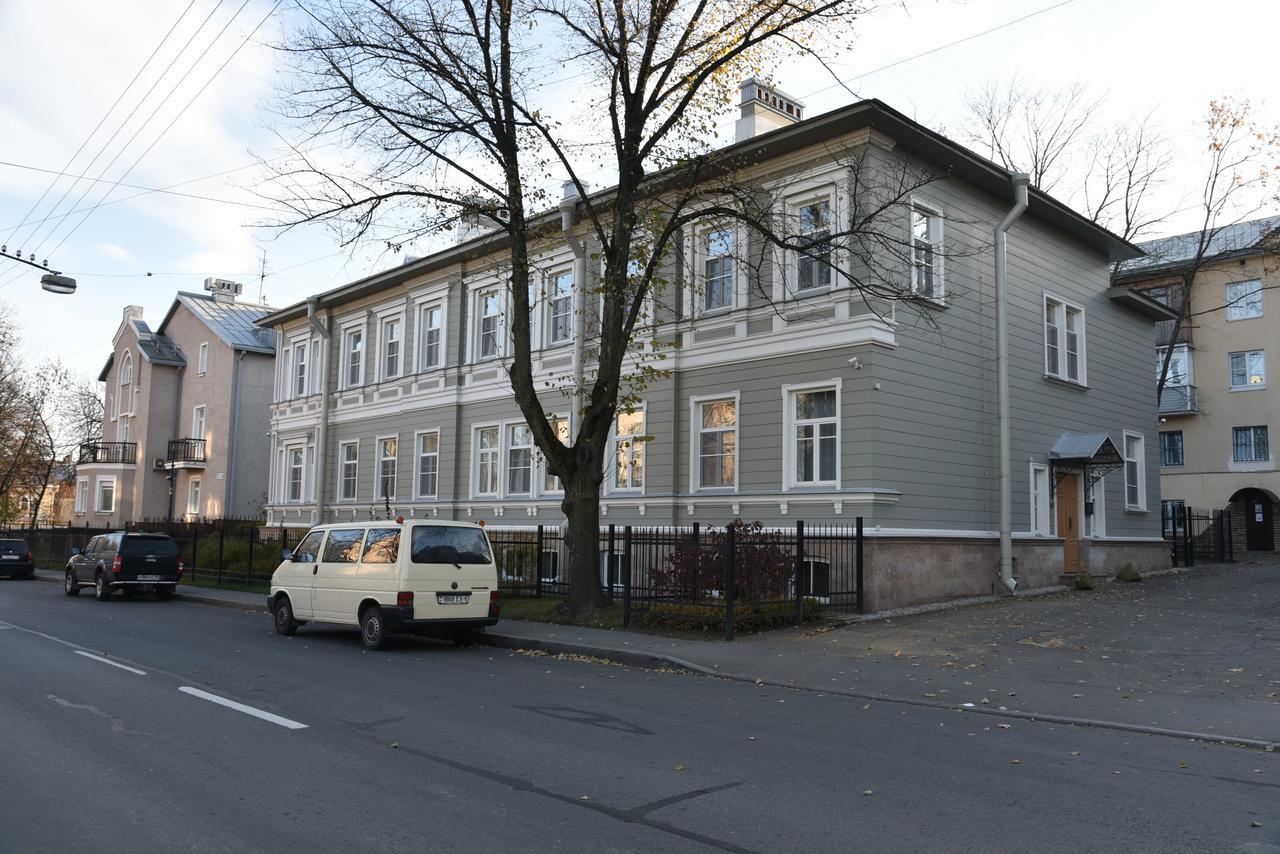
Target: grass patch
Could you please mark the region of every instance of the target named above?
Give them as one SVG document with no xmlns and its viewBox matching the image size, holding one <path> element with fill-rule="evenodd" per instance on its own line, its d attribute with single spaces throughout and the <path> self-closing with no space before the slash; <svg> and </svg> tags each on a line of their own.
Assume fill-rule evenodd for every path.
<svg viewBox="0 0 1280 854">
<path fill-rule="evenodd" d="M 702 638 L 712 634 L 723 634 L 726 614 L 723 600 L 704 603 L 649 603 L 644 607 L 633 607 L 629 630 L 687 638 Z M 514 597 L 502 598 L 501 615 L 503 619 L 531 621 L 605 629 L 623 629 L 623 608 L 621 602 L 614 602 L 602 609 L 593 612 L 585 619 L 577 619 L 565 608 L 565 600 L 556 598 Z M 734 622 L 735 632 L 748 633 L 795 625 L 795 607 L 792 602 L 751 605 L 740 604 L 735 609 Z M 807 601 L 805 607 L 805 623 L 823 622 L 824 618 L 819 603 Z"/>
<path fill-rule="evenodd" d="M 1141 574 L 1132 564 L 1127 563 L 1117 572 L 1116 579 L 1117 581 L 1130 583 L 1135 582 L 1140 582 L 1143 580 Z"/>
</svg>

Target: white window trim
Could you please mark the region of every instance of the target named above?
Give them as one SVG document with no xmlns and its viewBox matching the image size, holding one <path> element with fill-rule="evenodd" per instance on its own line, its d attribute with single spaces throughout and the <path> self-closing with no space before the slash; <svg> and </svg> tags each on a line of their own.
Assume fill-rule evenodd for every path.
<svg viewBox="0 0 1280 854">
<path fill-rule="evenodd" d="M 1092 488 L 1094 511 L 1093 516 L 1086 516 L 1084 505 L 1089 497 L 1084 489 L 1080 490 L 1081 499 L 1080 518 L 1090 525 L 1088 539 L 1105 539 L 1107 535 L 1106 514 L 1106 480 L 1105 476 L 1095 482 Z"/>
<path fill-rule="evenodd" d="M 368 331 L 366 322 L 362 320 L 340 326 L 341 341 L 339 388 L 344 390 L 358 388 L 364 385 L 368 360 Z M 349 380 L 350 335 L 358 332 L 361 336 L 361 360 L 358 380 L 352 384 Z"/>
<path fill-rule="evenodd" d="M 562 480 L 560 489 L 548 489 L 544 487 L 548 476 L 547 460 L 535 443 L 535 484 L 538 496 L 563 496 L 564 492 Z M 562 418 L 566 421 L 568 434 L 566 438 L 571 442 L 573 438 L 573 422 L 570 414 L 560 415 L 556 413 L 548 413 L 549 424 Z"/>
<path fill-rule="evenodd" d="M 1244 392 L 1265 390 L 1267 386 L 1267 371 L 1265 353 L 1265 349 L 1260 348 L 1246 350 L 1232 351 L 1228 353 L 1228 390 L 1232 392 Z M 1248 384 L 1248 357 L 1256 352 L 1262 359 L 1262 370 L 1263 382 L 1259 384 Z M 1236 355 L 1244 355 L 1245 361 L 1246 384 L 1241 385 L 1234 384 L 1231 358 Z"/>
<path fill-rule="evenodd" d="M 506 350 L 505 318 L 510 288 L 502 283 L 487 282 L 473 288 L 470 295 L 471 310 L 469 315 L 473 333 L 470 337 L 471 345 L 471 364 L 480 364 L 497 361 L 504 357 Z M 484 296 L 491 293 L 497 296 L 496 352 L 491 355 L 481 355 L 481 325 L 482 317 L 480 309 Z"/>
<path fill-rule="evenodd" d="M 500 422 L 472 424 L 471 447 L 471 485 L 470 494 L 472 499 L 494 499 L 501 498 L 503 494 L 505 468 L 503 464 L 505 424 Z M 478 439 L 481 430 L 497 429 L 499 441 L 496 448 L 497 471 L 495 479 L 497 490 L 492 493 L 484 493 L 479 490 L 480 476 L 480 448 Z"/>
<path fill-rule="evenodd" d="M 783 435 L 783 469 L 782 490 L 803 490 L 819 488 L 833 488 L 839 491 L 842 481 L 842 381 L 839 377 L 824 381 L 781 385 L 784 418 Z M 834 481 L 797 482 L 795 478 L 796 458 L 795 418 L 794 395 L 799 392 L 833 390 L 836 394 L 836 477 Z"/>
<path fill-rule="evenodd" d="M 312 376 L 311 353 L 313 347 L 309 338 L 295 339 L 292 346 L 293 362 L 289 379 L 291 399 L 305 398 L 309 395 Z M 302 364 L 303 371 L 302 376 L 302 390 L 298 391 L 298 372 L 299 364 L 298 353 L 306 354 Z"/>
<path fill-rule="evenodd" d="M 337 484 L 336 494 L 338 503 L 354 503 L 358 501 L 359 491 L 360 461 L 360 439 L 339 442 L 338 449 Z M 354 494 L 350 497 L 343 497 L 344 475 L 344 452 L 346 447 L 355 447 L 356 451 L 355 458 L 355 487 Z"/>
<path fill-rule="evenodd" d="M 79 477 L 77 481 L 74 512 L 78 514 L 86 513 L 89 506 L 91 486 L 89 477 Z M 83 493 L 80 491 L 83 485 Z"/>
<path fill-rule="evenodd" d="M 393 308 L 384 309 L 376 314 L 377 344 L 377 364 L 375 374 L 379 383 L 402 380 L 407 374 L 406 340 L 408 329 L 406 322 L 405 309 L 402 303 Z M 397 373 L 391 374 L 386 371 L 386 349 L 387 338 L 386 333 L 387 325 L 394 322 L 399 324 L 399 347 L 397 355 Z"/>
<path fill-rule="evenodd" d="M 192 407 L 191 429 L 190 438 L 200 440 L 204 439 L 207 432 L 207 408 L 205 404 L 199 404 Z M 196 430 L 197 422 L 197 413 L 199 416 L 198 421 L 201 428 L 198 434 Z"/>
<path fill-rule="evenodd" d="M 187 503 L 187 510 L 186 515 L 199 517 L 201 506 L 203 502 L 202 485 L 201 477 L 193 477 L 188 480 Z M 195 498 L 193 510 L 193 497 Z"/>
<path fill-rule="evenodd" d="M 208 363 L 209 344 L 207 341 L 200 344 L 198 350 L 197 372 L 201 377 L 207 373 Z"/>
<path fill-rule="evenodd" d="M 1194 376 L 1194 365 L 1189 344 L 1176 344 L 1172 346 L 1175 361 L 1181 351 L 1186 367 L 1186 381 L 1182 383 L 1172 382 L 1172 360 L 1170 366 L 1170 374 L 1166 383 L 1166 387 L 1182 387 L 1195 385 Z M 1157 347 L 1158 358 L 1156 379 L 1159 380 L 1159 371 L 1162 367 L 1165 353 L 1171 348 L 1168 345 Z M 1230 376 L 1230 361 L 1228 357 L 1228 372 Z"/>
<path fill-rule="evenodd" d="M 382 503 L 387 500 L 395 502 L 399 493 L 400 468 L 399 463 L 400 443 L 398 434 L 387 434 L 375 437 L 374 449 L 376 453 L 375 462 L 375 478 L 373 498 L 375 503 Z M 395 462 L 395 473 L 393 479 L 393 493 L 387 497 L 382 494 L 382 464 L 387 457 L 383 456 L 382 449 L 384 441 L 394 440 L 396 444 L 395 456 L 391 457 Z"/>
<path fill-rule="evenodd" d="M 935 291 L 932 296 L 919 295 L 924 299 L 940 305 L 945 305 L 947 293 L 946 281 L 945 246 L 946 217 L 942 205 L 928 198 L 913 195 L 909 199 L 909 208 L 906 222 L 909 264 L 909 290 L 914 294 L 918 293 L 915 277 L 915 245 L 912 219 L 917 210 L 938 219 L 938 234 L 933 242 Z"/>
<path fill-rule="evenodd" d="M 649 465 L 648 442 L 642 440 L 638 443 L 643 447 L 644 457 L 642 483 L 639 487 L 617 487 L 616 482 L 618 441 L 617 426 L 617 416 L 625 411 L 620 407 L 615 414 L 610 430 L 606 464 L 608 468 L 605 480 L 607 494 L 645 496 L 649 480 Z M 642 401 L 632 409 L 641 413 L 642 423 L 641 436 L 648 436 L 649 422 L 647 411 L 647 401 Z"/>
<path fill-rule="evenodd" d="M 684 316 L 690 318 L 713 318 L 731 314 L 747 306 L 747 278 L 742 261 L 742 248 L 747 237 L 742 227 L 736 222 L 719 225 L 713 221 L 698 221 L 691 226 L 685 240 L 685 257 L 691 260 L 691 269 L 687 270 L 687 285 L 684 289 Z M 730 305 L 709 310 L 705 309 L 705 264 L 704 237 L 709 231 L 726 230 L 733 232 L 734 245 L 733 256 L 732 299 Z"/>
<path fill-rule="evenodd" d="M 532 498 L 537 495 L 536 477 L 537 473 L 537 444 L 532 431 L 523 419 L 507 420 L 502 423 L 500 438 L 500 471 L 499 494 L 503 497 Z M 529 440 L 530 458 L 529 474 L 530 480 L 529 491 L 511 491 L 509 479 L 511 469 L 509 453 L 518 446 L 511 443 L 510 434 L 514 427 L 526 427 L 530 434 Z"/>
<path fill-rule="evenodd" d="M 441 370 L 448 366 L 448 340 L 449 308 L 447 294 L 437 293 L 415 299 L 415 325 L 414 372 L 419 373 Z M 439 344 L 439 360 L 437 364 L 431 365 L 426 364 L 425 321 L 426 312 L 431 309 L 439 309 L 441 317 Z"/>
<path fill-rule="evenodd" d="M 538 313 L 542 317 L 535 316 L 531 329 L 541 329 L 543 333 L 540 340 L 545 343 L 545 349 L 559 348 L 573 344 L 576 326 L 575 319 L 580 307 L 579 293 L 581 289 L 573 266 L 558 265 L 543 276 L 542 293 L 539 298 Z M 557 279 L 566 274 L 572 279 L 569 295 L 570 309 L 569 313 L 568 336 L 555 341 L 553 334 L 554 324 L 554 314 L 552 309 L 554 286 Z"/>
<path fill-rule="evenodd" d="M 440 481 L 442 471 L 440 463 L 441 459 L 441 441 L 442 431 L 438 428 L 415 430 L 413 449 L 413 498 L 421 500 L 438 500 Z M 421 437 L 435 433 L 437 443 L 436 458 L 436 491 L 430 494 L 420 493 L 421 475 L 420 464 L 422 459 L 421 446 Z"/>
<path fill-rule="evenodd" d="M 689 484 L 691 493 L 716 494 L 733 494 L 738 492 L 740 487 L 741 428 L 742 414 L 739 389 L 727 393 L 704 395 L 689 398 L 690 428 L 690 477 Z M 720 486 L 703 487 L 701 483 L 701 405 L 725 400 L 732 400 L 735 406 L 734 481 L 732 487 Z"/>
<path fill-rule="evenodd" d="M 1048 291 L 1043 291 L 1039 317 L 1040 335 L 1042 343 L 1042 367 L 1045 377 L 1069 384 L 1087 387 L 1087 315 L 1085 309 L 1079 305 Z M 1048 304 L 1052 301 L 1062 307 L 1061 323 L 1059 327 L 1059 373 L 1050 373 L 1048 363 L 1048 344 L 1045 332 L 1045 315 Z M 1080 319 L 1079 338 L 1079 379 L 1070 379 L 1067 374 L 1067 335 L 1066 316 L 1068 311 L 1077 311 Z"/>
<path fill-rule="evenodd" d="M 1235 322 L 1261 318 L 1265 316 L 1265 287 L 1261 279 L 1254 278 L 1225 283 L 1224 288 L 1224 296 L 1225 318 L 1226 322 Z M 1230 293 L 1232 286 L 1255 283 L 1259 286 L 1261 308 L 1257 315 L 1248 315 L 1237 317 L 1231 317 L 1232 310 L 1237 304 L 1243 309 L 1247 302 L 1233 303 Z"/>
<path fill-rule="evenodd" d="M 279 496 L 281 504 L 299 505 L 306 502 L 307 490 L 306 450 L 307 446 L 304 441 L 298 440 L 281 444 L 279 448 L 280 458 L 279 462 L 281 479 Z M 297 451 L 301 453 L 299 495 L 298 499 L 292 499 L 289 493 L 291 468 L 290 461 L 293 451 Z"/>
<path fill-rule="evenodd" d="M 1128 463 L 1128 437 L 1137 438 L 1141 445 L 1141 454 L 1136 458 L 1137 468 L 1137 482 L 1139 497 L 1138 504 L 1130 504 L 1128 498 L 1127 465 L 1125 480 L 1125 509 L 1129 511 L 1142 512 L 1147 510 L 1146 467 L 1146 454 L 1145 433 L 1125 430 L 1123 434 L 1122 458 Z"/>
<path fill-rule="evenodd" d="M 1028 507 L 1030 526 L 1030 533 L 1036 536 L 1050 537 L 1054 535 L 1054 517 L 1051 494 L 1052 490 L 1049 467 L 1041 463 L 1031 462 L 1029 468 L 1029 480 Z M 1037 493 L 1036 482 L 1038 473 L 1043 473 L 1045 490 L 1037 504 Z"/>
<path fill-rule="evenodd" d="M 101 475 L 96 478 L 93 493 L 93 505 L 95 513 L 114 513 L 118 502 L 117 485 L 117 478 L 113 475 Z M 112 506 L 108 508 L 102 508 L 101 503 L 102 485 L 110 484 L 112 488 Z"/>
</svg>

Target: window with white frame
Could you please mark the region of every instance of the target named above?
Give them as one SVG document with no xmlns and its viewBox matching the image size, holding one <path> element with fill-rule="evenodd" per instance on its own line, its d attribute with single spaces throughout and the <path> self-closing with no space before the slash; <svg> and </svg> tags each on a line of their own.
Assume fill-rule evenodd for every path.
<svg viewBox="0 0 1280 854">
<path fill-rule="evenodd" d="M 532 432 L 526 424 L 513 424 L 507 426 L 507 494 L 523 495 L 530 494 L 532 488 L 533 468 L 533 443 Z"/>
<path fill-rule="evenodd" d="M 945 294 L 943 272 L 943 218 L 940 211 L 920 204 L 912 204 L 910 211 L 911 292 L 928 299 L 942 300 Z"/>
<path fill-rule="evenodd" d="M 1101 538 L 1106 536 L 1106 498 L 1105 477 L 1097 481 L 1085 491 L 1084 500 L 1086 505 L 1085 524 L 1085 536 L 1089 538 Z M 1092 513 L 1087 512 L 1092 508 Z"/>
<path fill-rule="evenodd" d="M 344 442 L 340 446 L 339 499 L 345 501 L 353 501 L 357 498 L 358 480 L 358 442 Z"/>
<path fill-rule="evenodd" d="M 792 464 L 790 485 L 801 486 L 834 485 L 838 482 L 839 460 L 838 392 L 836 388 L 788 390 L 786 419 L 790 422 Z"/>
<path fill-rule="evenodd" d="M 82 478 L 77 481 L 77 488 L 75 502 L 75 513 L 86 513 L 89 500 L 89 480 L 86 478 Z"/>
<path fill-rule="evenodd" d="M 308 359 L 309 343 L 304 342 L 294 346 L 293 397 L 302 397 L 307 395 Z"/>
<path fill-rule="evenodd" d="M 208 357 L 209 347 L 208 342 L 202 342 L 199 346 L 198 352 L 197 369 L 198 374 L 203 375 L 207 372 L 208 364 Z"/>
<path fill-rule="evenodd" d="M 417 442 L 416 489 L 418 498 L 435 498 L 438 493 L 439 451 L 439 431 L 430 431 L 418 434 Z"/>
<path fill-rule="evenodd" d="M 362 385 L 363 369 L 364 333 L 362 328 L 347 329 L 344 335 L 344 375 L 345 387 L 350 388 Z"/>
<path fill-rule="evenodd" d="M 402 323 L 399 317 L 384 319 L 381 326 L 382 374 L 382 380 L 397 378 L 401 372 L 401 358 L 402 352 L 401 341 Z"/>
<path fill-rule="evenodd" d="M 498 293 L 494 291 L 481 293 L 477 299 L 477 359 L 484 359 L 497 356 L 499 351 L 499 332 L 500 302 Z"/>
<path fill-rule="evenodd" d="M 613 441 L 615 465 L 613 484 L 614 490 L 639 490 L 644 488 L 645 456 L 645 411 L 642 406 L 630 412 L 624 410 L 616 412 Z"/>
<path fill-rule="evenodd" d="M 1172 354 L 1168 356 L 1169 365 L 1164 384 L 1168 387 L 1178 387 L 1190 385 L 1192 381 L 1192 366 L 1190 353 L 1187 344 L 1174 345 Z M 1164 367 L 1164 361 L 1169 348 L 1165 347 L 1157 347 L 1156 376 L 1157 382 Z"/>
<path fill-rule="evenodd" d="M 394 437 L 378 439 L 379 458 L 378 481 L 378 491 L 376 496 L 379 500 L 386 499 L 394 499 L 396 495 L 397 463 L 398 440 Z"/>
<path fill-rule="evenodd" d="M 116 404 L 117 415 L 123 415 L 132 413 L 132 384 L 133 370 L 131 353 L 127 350 L 122 357 L 118 386 L 119 386 Z"/>
<path fill-rule="evenodd" d="M 1162 467 L 1170 467 L 1183 466 L 1185 463 L 1183 431 L 1163 431 L 1159 432 L 1160 446 L 1160 463 Z"/>
<path fill-rule="evenodd" d="M 205 416 L 206 408 L 203 404 L 193 407 L 191 437 L 198 440 L 204 439 L 206 430 L 205 425 L 206 421 Z"/>
<path fill-rule="evenodd" d="M 738 421 L 736 399 L 727 399 L 699 402 L 696 406 L 696 453 L 697 489 L 736 488 Z"/>
<path fill-rule="evenodd" d="M 1251 350 L 1253 351 L 1234 352 L 1229 354 L 1230 376 L 1230 386 L 1231 390 L 1262 389 L 1266 386 L 1264 350 Z"/>
<path fill-rule="evenodd" d="M 1270 461 L 1269 453 L 1268 430 L 1267 426 L 1233 427 L 1233 461 L 1240 462 L 1261 462 Z"/>
<path fill-rule="evenodd" d="M 702 234 L 703 274 L 703 310 L 708 312 L 731 307 L 734 299 L 734 252 L 735 242 L 732 227 L 710 229 Z"/>
<path fill-rule="evenodd" d="M 293 503 L 300 503 L 303 499 L 304 459 L 304 450 L 301 446 L 286 448 L 285 479 L 285 501 Z"/>
<path fill-rule="evenodd" d="M 1125 490 L 1126 510 L 1146 510 L 1145 460 L 1144 435 L 1125 431 L 1124 436 L 1124 452 Z"/>
<path fill-rule="evenodd" d="M 1255 318 L 1263 316 L 1263 295 L 1262 282 L 1258 280 L 1245 281 L 1226 284 L 1226 297 L 1227 319 L 1231 321 Z"/>
<path fill-rule="evenodd" d="M 188 486 L 187 509 L 187 514 L 198 517 L 201 513 L 201 478 L 190 478 Z"/>
<path fill-rule="evenodd" d="M 550 281 L 548 299 L 548 333 L 550 343 L 555 344 L 569 341 L 573 334 L 573 299 L 574 281 L 572 272 L 563 272 L 554 276 Z"/>
<path fill-rule="evenodd" d="M 1085 317 L 1083 309 L 1049 295 L 1044 296 L 1044 346 L 1045 372 L 1047 376 L 1079 384 L 1085 384 Z"/>
<path fill-rule="evenodd" d="M 545 459 L 539 455 L 539 464 L 542 471 L 542 492 L 547 493 L 559 493 L 564 490 L 560 478 L 550 472 Z M 566 417 L 551 417 L 548 422 L 562 444 L 568 445 L 569 440 L 569 423 Z"/>
<path fill-rule="evenodd" d="M 443 363 L 443 333 L 444 311 L 443 306 L 439 304 L 424 305 L 420 312 L 420 329 L 419 333 L 420 343 L 419 370 L 426 370 L 441 367 Z"/>
<path fill-rule="evenodd" d="M 1049 471 L 1046 465 L 1032 463 L 1030 470 L 1030 517 L 1032 533 L 1042 536 L 1050 536 L 1052 532 L 1051 523 L 1050 500 Z"/>
<path fill-rule="evenodd" d="M 1184 529 L 1185 517 L 1185 500 L 1179 499 L 1167 499 L 1161 501 L 1162 521 L 1162 532 L 1180 532 Z"/>
<path fill-rule="evenodd" d="M 112 477 L 98 477 L 97 482 L 97 487 L 95 511 L 99 513 L 113 513 L 114 509 L 116 478 Z"/>
<path fill-rule="evenodd" d="M 292 347 L 284 347 L 282 354 L 280 368 L 280 395 L 282 400 L 288 400 L 292 398 L 293 380 L 290 368 Z"/>
<path fill-rule="evenodd" d="M 796 210 L 797 227 L 796 242 L 804 251 L 796 251 L 796 288 L 801 291 L 827 287 L 832 284 L 831 247 L 830 242 L 832 215 L 830 198 L 824 198 L 799 205 Z"/>
<path fill-rule="evenodd" d="M 478 428 L 475 432 L 475 455 L 476 461 L 475 494 L 481 496 L 497 496 L 499 487 L 500 459 L 500 432 L 497 426 Z"/>
</svg>

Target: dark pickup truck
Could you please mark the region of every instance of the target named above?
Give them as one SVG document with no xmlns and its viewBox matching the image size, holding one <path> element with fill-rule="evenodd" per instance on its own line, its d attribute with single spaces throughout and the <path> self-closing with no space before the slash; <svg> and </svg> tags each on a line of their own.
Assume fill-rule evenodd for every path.
<svg viewBox="0 0 1280 854">
<path fill-rule="evenodd" d="M 78 595 L 82 586 L 93 586 L 97 600 L 106 601 L 115 589 L 131 590 L 143 587 L 152 587 L 160 600 L 171 598 L 183 573 L 178 544 L 169 535 L 131 532 L 116 532 L 93 537 L 82 551 L 74 550 L 66 565 L 64 591 L 69 596 Z"/>
</svg>

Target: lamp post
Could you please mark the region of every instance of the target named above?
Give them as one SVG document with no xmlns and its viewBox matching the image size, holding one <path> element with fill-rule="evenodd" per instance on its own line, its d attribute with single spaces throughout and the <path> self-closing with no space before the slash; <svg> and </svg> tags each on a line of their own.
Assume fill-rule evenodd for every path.
<svg viewBox="0 0 1280 854">
<path fill-rule="evenodd" d="M 61 271 L 49 270 L 47 258 L 41 264 L 36 263 L 34 254 L 31 255 L 29 260 L 23 258 L 20 250 L 15 254 L 9 254 L 6 246 L 0 246 L 0 260 L 10 260 L 30 266 L 45 272 L 40 281 L 43 289 L 51 293 L 67 295 L 75 292 L 77 287 L 76 279 L 62 275 Z"/>
</svg>

